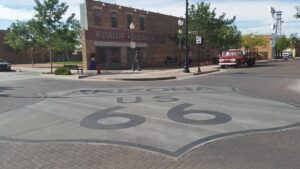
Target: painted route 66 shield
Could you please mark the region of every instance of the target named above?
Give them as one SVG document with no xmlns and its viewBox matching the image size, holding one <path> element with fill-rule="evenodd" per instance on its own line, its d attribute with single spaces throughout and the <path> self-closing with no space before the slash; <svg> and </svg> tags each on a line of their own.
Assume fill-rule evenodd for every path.
<svg viewBox="0 0 300 169">
<path fill-rule="evenodd" d="M 298 107 L 278 102 L 244 96 L 230 88 L 191 85 L 189 86 L 175 86 L 156 88 L 145 87 L 125 88 L 87 88 L 49 93 L 40 102 L 18 109 L 0 115 L 0 139 L 9 141 L 30 142 L 86 142 L 118 144 L 136 147 L 158 152 L 173 156 L 178 156 L 197 146 L 227 136 L 246 133 L 279 130 L 300 125 L 300 112 Z"/>
</svg>

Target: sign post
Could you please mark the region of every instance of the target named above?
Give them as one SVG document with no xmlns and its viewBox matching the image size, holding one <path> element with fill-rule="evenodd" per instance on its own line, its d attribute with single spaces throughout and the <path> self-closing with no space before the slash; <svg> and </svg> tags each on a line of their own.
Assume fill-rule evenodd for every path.
<svg viewBox="0 0 300 169">
<path fill-rule="evenodd" d="M 135 49 L 136 47 L 136 43 L 134 42 L 130 42 L 130 48 Z"/>
<path fill-rule="evenodd" d="M 198 60 L 198 73 L 202 72 L 201 71 L 200 66 L 200 55 L 199 57 L 200 53 L 199 50 L 201 44 L 202 46 L 203 40 L 204 39 L 200 36 L 196 36 L 196 45 L 198 46 L 197 50 L 198 56 L 197 54 Z"/>
<path fill-rule="evenodd" d="M 200 36 L 196 36 L 196 43 L 197 45 L 201 45 L 203 42 L 203 38 Z"/>
</svg>

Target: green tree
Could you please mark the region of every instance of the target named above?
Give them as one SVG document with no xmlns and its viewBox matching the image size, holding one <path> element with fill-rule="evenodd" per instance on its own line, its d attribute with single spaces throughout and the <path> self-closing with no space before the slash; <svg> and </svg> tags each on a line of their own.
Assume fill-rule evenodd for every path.
<svg viewBox="0 0 300 169">
<path fill-rule="evenodd" d="M 79 43 L 79 37 L 80 31 L 79 21 L 75 19 L 75 13 L 68 17 L 66 21 L 62 18 L 68 9 L 69 6 L 65 3 L 59 3 L 59 0 L 44 0 L 42 4 L 39 0 L 35 0 L 36 6 L 34 7 L 35 11 L 34 18 L 27 22 L 22 22 L 18 21 L 10 26 L 10 31 L 5 38 L 5 43 L 9 45 L 14 51 L 19 51 L 26 50 L 31 48 L 31 52 L 32 64 L 33 62 L 33 53 L 37 47 L 44 47 L 48 49 L 51 66 L 51 72 L 53 72 L 52 65 L 52 51 L 55 51 L 65 53 L 69 53 L 74 50 Z"/>
<path fill-rule="evenodd" d="M 294 18 L 300 19 L 300 7 L 298 5 L 296 8 L 297 13 L 296 11 L 296 14 L 294 16 L 296 17 Z"/>
<path fill-rule="evenodd" d="M 262 37 L 262 36 L 254 34 L 251 33 L 251 34 L 244 35 L 242 38 L 242 44 L 246 50 L 251 51 L 249 52 L 253 52 L 258 46 L 266 46 L 268 42 L 267 41 L 267 40 Z"/>
<path fill-rule="evenodd" d="M 27 22 L 17 21 L 16 22 L 11 24 L 9 33 L 5 36 L 4 41 L 4 43 L 10 46 L 15 52 L 26 51 L 30 50 L 31 62 L 33 67 L 34 61 L 34 52 L 36 48 L 40 46 L 37 39 L 38 39 L 37 29 L 37 23 L 35 20 L 31 20 Z"/>
<path fill-rule="evenodd" d="M 73 27 L 72 23 L 73 24 L 77 23 L 75 19 L 74 18 L 75 14 L 73 14 L 69 17 L 68 18 L 66 22 L 63 21 L 63 16 L 67 11 L 69 7 L 66 3 L 59 3 L 59 0 L 44 0 L 42 4 L 39 0 L 35 0 L 36 5 L 34 8 L 36 12 L 34 17 L 37 21 L 41 27 L 40 26 L 39 33 L 39 43 L 43 44 L 44 46 L 48 48 L 49 56 L 51 67 L 51 72 L 53 72 L 52 63 L 52 52 L 55 48 L 55 50 L 61 50 L 57 48 L 58 44 L 60 44 L 64 46 L 64 47 L 69 46 L 75 46 L 77 43 L 77 41 L 72 44 L 69 36 L 73 35 L 72 31 L 70 31 L 66 30 Z M 65 42 L 63 38 L 57 38 L 61 35 L 65 35 L 66 39 L 64 39 L 68 42 Z M 70 48 L 71 47 L 67 47 L 69 51 Z M 65 33 L 69 35 L 67 35 L 63 34 Z"/>
<path fill-rule="evenodd" d="M 231 26 L 225 26 L 221 29 L 220 30 L 217 45 L 218 43 L 218 46 L 221 50 L 222 51 L 232 48 L 240 48 L 242 42 L 241 33 L 237 28 L 236 26 Z"/>
<path fill-rule="evenodd" d="M 300 42 L 300 41 L 297 33 L 293 33 L 292 35 L 291 33 L 289 40 L 290 38 L 290 46 L 288 47 L 295 48 L 298 46 L 299 46 Z"/>
<path fill-rule="evenodd" d="M 67 60 L 69 60 L 68 57 L 69 54 L 73 52 L 76 48 L 76 46 L 80 45 L 80 36 L 79 38 L 80 32 L 80 25 L 78 20 L 74 19 L 75 15 L 72 15 L 66 22 L 66 23 L 61 29 L 56 32 L 55 33 L 53 39 L 55 42 L 53 46 L 53 50 L 66 56 L 67 56 Z"/>
<path fill-rule="evenodd" d="M 235 16 L 231 19 L 226 19 L 226 14 L 224 13 L 219 16 L 216 15 L 215 8 L 211 10 L 210 4 L 202 2 L 192 6 L 189 10 L 189 17 L 190 21 L 189 28 L 194 34 L 189 38 L 193 43 L 195 39 L 195 34 L 202 36 L 204 39 L 204 43 L 201 47 L 206 51 L 212 48 L 217 48 L 222 50 L 234 47 L 239 47 L 241 42 L 241 33 L 237 29 L 235 25 L 234 26 Z"/>
<path fill-rule="evenodd" d="M 282 57 L 282 53 L 285 49 L 289 48 L 291 44 L 289 39 L 284 35 L 283 35 L 277 39 L 275 46 L 276 51 L 277 55 L 278 56 Z"/>
</svg>

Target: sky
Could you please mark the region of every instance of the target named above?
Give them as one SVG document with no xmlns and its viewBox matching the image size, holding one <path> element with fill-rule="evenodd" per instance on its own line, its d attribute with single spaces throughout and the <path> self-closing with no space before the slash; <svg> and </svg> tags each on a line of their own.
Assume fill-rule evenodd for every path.
<svg viewBox="0 0 300 169">
<path fill-rule="evenodd" d="M 201 2 L 210 3 L 212 8 L 215 8 L 218 15 L 226 12 L 226 18 L 231 18 L 236 15 L 235 24 L 243 34 L 255 33 L 258 34 L 271 34 L 275 31 L 270 28 L 273 21 L 272 16 L 269 11 L 269 6 L 273 6 L 277 10 L 281 10 L 283 13 L 283 21 L 282 30 L 284 34 L 289 35 L 296 32 L 300 37 L 300 19 L 295 19 L 294 16 L 296 12 L 295 6 L 300 6 L 300 0 L 189 0 L 189 4 L 196 4 Z M 185 0 L 101 0 L 104 2 L 141 9 L 153 12 L 157 12 L 169 15 L 178 16 L 185 16 Z M 17 20 L 27 21 L 33 17 L 34 11 L 33 7 L 35 6 L 34 0 L 0 0 L 0 29 L 7 29 L 11 24 Z M 70 7 L 68 13 L 65 15 L 69 16 L 71 13 L 75 13 L 78 19 L 80 19 L 80 14 L 79 5 L 85 1 L 83 0 L 60 0 L 60 2 L 66 2 Z"/>
</svg>

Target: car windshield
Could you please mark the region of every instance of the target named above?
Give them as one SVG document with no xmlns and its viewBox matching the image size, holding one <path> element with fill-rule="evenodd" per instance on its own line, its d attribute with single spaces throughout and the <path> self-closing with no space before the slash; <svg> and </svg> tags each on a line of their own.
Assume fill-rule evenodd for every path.
<svg viewBox="0 0 300 169">
<path fill-rule="evenodd" d="M 2 59 L 0 59 L 0 63 L 5 63 L 6 61 Z"/>
<path fill-rule="evenodd" d="M 223 56 L 227 56 L 239 54 L 240 56 L 241 52 L 239 51 L 228 51 L 226 52 L 225 53 L 224 51 Z"/>
</svg>

